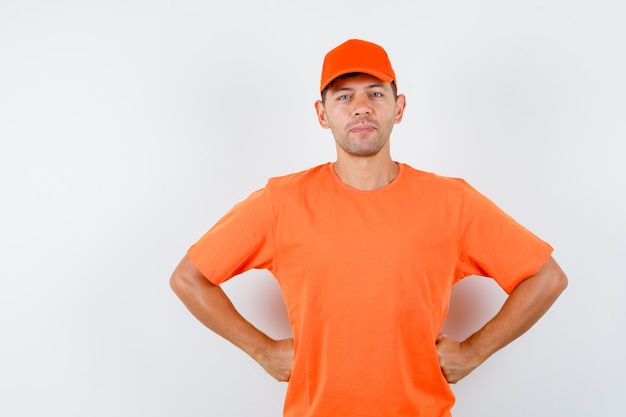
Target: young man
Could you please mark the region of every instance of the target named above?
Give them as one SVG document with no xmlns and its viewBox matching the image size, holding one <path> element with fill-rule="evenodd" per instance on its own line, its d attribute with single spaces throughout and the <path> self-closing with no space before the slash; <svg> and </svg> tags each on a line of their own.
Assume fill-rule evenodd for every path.
<svg viewBox="0 0 626 417">
<path fill-rule="evenodd" d="M 209 328 L 246 352 L 279 381 L 289 381 L 284 410 L 285 417 L 448 416 L 455 400 L 449 384 L 459 381 L 498 350 L 528 330 L 547 310 L 565 288 L 568 279 L 551 256 L 552 248 L 513 220 L 464 181 L 419 171 L 391 159 L 389 140 L 394 124 L 401 122 L 407 98 L 396 93 L 397 82 L 386 52 L 378 45 L 354 39 L 340 45 L 325 55 L 321 83 L 322 99 L 314 104 L 321 127 L 330 129 L 336 141 L 337 161 L 272 180 L 233 208 L 192 247 L 171 276 L 171 286 L 192 313 Z M 284 295 L 294 339 L 273 340 L 244 320 L 218 285 L 251 268 L 267 268 L 276 278 Z M 447 312 L 451 287 L 462 278 L 473 274 L 492 277 L 509 295 L 500 312 L 479 331 L 461 343 L 440 333 Z"/>
</svg>

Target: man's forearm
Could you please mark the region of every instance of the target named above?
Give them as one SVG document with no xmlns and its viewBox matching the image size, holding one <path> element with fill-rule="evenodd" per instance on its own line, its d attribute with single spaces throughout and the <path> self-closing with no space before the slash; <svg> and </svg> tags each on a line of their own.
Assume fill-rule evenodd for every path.
<svg viewBox="0 0 626 417">
<path fill-rule="evenodd" d="M 566 276 L 553 258 L 549 258 L 538 273 L 520 283 L 512 292 L 506 300 L 498 314 L 491 320 L 478 332 L 463 342 L 471 346 L 478 359 L 482 362 L 494 353 L 523 334 L 535 324 L 548 310 L 567 286 L 567 280 Z"/>
<path fill-rule="evenodd" d="M 234 344 L 249 355 L 260 364 L 275 378 L 279 380 L 288 380 L 293 343 L 289 341 L 275 341 L 256 328 L 237 311 L 230 300 L 220 287 L 213 284 L 202 275 L 186 255 L 174 271 L 170 280 L 171 287 L 192 314 L 209 329 Z"/>
<path fill-rule="evenodd" d="M 523 334 L 541 318 L 567 286 L 567 278 L 554 259 L 550 258 L 543 266 L 538 273 L 521 282 L 508 297 L 499 313 L 480 330 L 461 343 L 453 341 L 445 335 L 441 335 L 437 341 L 442 369 L 449 382 L 456 382 L 468 374 L 494 353 Z"/>
</svg>

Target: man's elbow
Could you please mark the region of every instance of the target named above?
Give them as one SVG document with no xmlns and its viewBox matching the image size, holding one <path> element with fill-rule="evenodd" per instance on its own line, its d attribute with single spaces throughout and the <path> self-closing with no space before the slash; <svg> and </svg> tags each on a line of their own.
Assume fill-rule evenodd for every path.
<svg viewBox="0 0 626 417">
<path fill-rule="evenodd" d="M 169 283 L 170 287 L 174 293 L 179 294 L 183 287 L 184 278 L 180 274 L 176 272 L 178 271 L 174 271 L 171 276 L 169 280 Z"/>
<path fill-rule="evenodd" d="M 558 264 L 552 257 L 549 261 L 551 265 L 549 276 L 550 278 L 549 283 L 551 292 L 557 297 L 567 288 L 568 284 L 568 277 Z"/>
<path fill-rule="evenodd" d="M 565 273 L 561 270 L 559 275 L 558 282 L 559 290 L 559 294 L 563 292 L 567 287 L 569 282 L 568 279 L 568 278 Z"/>
<path fill-rule="evenodd" d="M 187 279 L 184 274 L 180 273 L 180 271 L 176 270 L 172 274 L 169 281 L 170 287 L 177 297 L 182 299 L 182 298 L 186 292 L 189 287 L 189 283 Z"/>
<path fill-rule="evenodd" d="M 171 275 L 169 282 L 170 287 L 177 296 L 181 297 L 196 285 L 196 280 L 195 275 L 197 275 L 197 271 L 187 256 L 185 256 L 178 265 Z"/>
</svg>

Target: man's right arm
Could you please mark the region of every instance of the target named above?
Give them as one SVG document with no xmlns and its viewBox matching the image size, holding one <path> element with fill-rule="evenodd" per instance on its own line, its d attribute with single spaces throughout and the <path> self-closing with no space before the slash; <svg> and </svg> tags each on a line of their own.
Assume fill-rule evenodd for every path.
<svg viewBox="0 0 626 417">
<path fill-rule="evenodd" d="M 189 257 L 185 256 L 174 271 L 170 279 L 170 284 L 173 290 L 189 310 L 200 322 L 244 351 L 256 361 L 273 377 L 279 381 L 288 381 L 290 376 L 293 357 L 293 339 L 273 340 L 260 331 L 244 318 L 235 308 L 230 300 L 220 287 L 210 282 L 197 268 Z"/>
</svg>

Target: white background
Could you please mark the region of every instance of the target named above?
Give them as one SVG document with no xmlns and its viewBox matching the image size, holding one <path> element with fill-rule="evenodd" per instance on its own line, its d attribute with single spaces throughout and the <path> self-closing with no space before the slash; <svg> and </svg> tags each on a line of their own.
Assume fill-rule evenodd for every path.
<svg viewBox="0 0 626 417">
<path fill-rule="evenodd" d="M 169 289 L 168 277 L 189 246 L 231 206 L 274 176 L 304 169 L 335 158 L 331 134 L 318 126 L 313 109 L 323 55 L 351 36 L 374 41 L 386 47 L 397 73 L 400 91 L 409 98 L 405 118 L 392 134 L 392 157 L 421 169 L 465 178 L 556 249 L 555 256 L 570 277 L 570 287 L 537 326 L 454 387 L 458 397 L 455 416 L 624 416 L 626 329 L 624 258 L 626 254 L 626 53 L 626 7 L 622 1 L 320 1 L 303 3 L 285 0 L 209 2 L 197 0 L 21 1 L 1 0 L 0 17 L 0 416 L 280 416 L 285 385 L 271 380 L 254 361 L 197 323 Z M 273 337 L 289 336 L 284 307 L 272 276 L 255 270 L 224 285 L 242 312 Z M 458 338 L 470 333 L 499 308 L 504 294 L 488 280 L 470 277 L 455 290 L 447 330 Z"/>
</svg>

